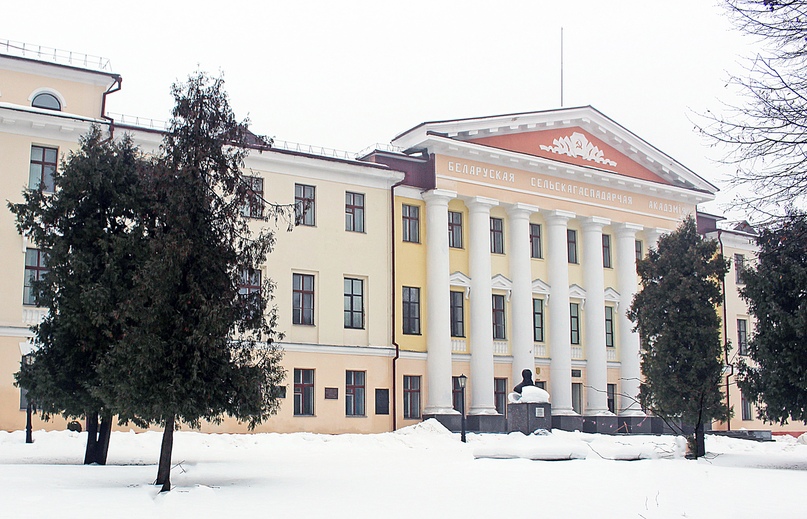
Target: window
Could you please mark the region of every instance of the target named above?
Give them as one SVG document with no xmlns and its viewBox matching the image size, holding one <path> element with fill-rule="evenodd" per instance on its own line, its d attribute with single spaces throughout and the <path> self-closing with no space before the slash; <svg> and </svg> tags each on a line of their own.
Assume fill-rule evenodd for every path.
<svg viewBox="0 0 807 519">
<path fill-rule="evenodd" d="M 261 271 L 256 269 L 248 268 L 241 270 L 240 275 L 239 292 L 239 296 L 243 304 L 249 309 L 249 313 L 254 316 L 260 311 L 261 283 Z"/>
<path fill-rule="evenodd" d="M 460 212 L 448 211 L 448 229 L 449 247 L 456 248 L 462 248 L 462 213 Z"/>
<path fill-rule="evenodd" d="M 294 368 L 294 416 L 313 416 L 314 412 L 314 369 L 300 369 Z"/>
<path fill-rule="evenodd" d="M 310 325 L 314 324 L 314 275 L 298 274 L 293 275 L 293 297 L 292 320 L 293 324 Z"/>
<path fill-rule="evenodd" d="M 257 218 L 262 218 L 264 206 L 263 178 L 259 177 L 253 177 L 245 176 L 244 179 L 248 186 L 244 204 L 241 209 L 241 214 L 246 217 Z"/>
<path fill-rule="evenodd" d="M 499 218 L 490 217 L 490 227 L 491 253 L 504 254 L 503 220 Z"/>
<path fill-rule="evenodd" d="M 365 208 L 365 194 L 346 192 L 345 205 L 345 227 L 346 231 L 360 232 L 361 233 L 365 232 L 365 218 L 364 214 Z"/>
<path fill-rule="evenodd" d="M 745 395 L 741 393 L 741 414 L 742 420 L 747 421 L 753 420 L 751 402 L 747 399 Z"/>
<path fill-rule="evenodd" d="M 541 259 L 542 257 L 541 229 L 541 224 L 530 224 L 530 238 L 531 254 L 531 258 Z"/>
<path fill-rule="evenodd" d="M 534 342 L 544 342 L 544 320 L 543 299 L 533 299 L 534 334 Z"/>
<path fill-rule="evenodd" d="M 47 264 L 47 257 L 45 253 L 38 249 L 33 249 L 27 248 L 25 256 L 25 266 L 24 285 L 23 304 L 28 305 L 37 305 L 39 293 L 34 290 L 34 283 L 43 280 L 48 271 Z"/>
<path fill-rule="evenodd" d="M 457 291 L 450 291 L 450 307 L 451 329 L 451 337 L 465 337 L 464 322 L 464 293 Z"/>
<path fill-rule="evenodd" d="M 580 328 L 579 307 L 579 303 L 570 303 L 570 339 L 572 345 L 580 345 Z"/>
<path fill-rule="evenodd" d="M 402 207 L 402 217 L 403 229 L 402 233 L 403 241 L 406 242 L 419 243 L 419 207 L 405 204 Z"/>
<path fill-rule="evenodd" d="M 502 340 L 506 338 L 505 307 L 505 296 L 494 294 L 492 298 L 493 335 L 493 340 Z"/>
<path fill-rule="evenodd" d="M 740 254 L 735 254 L 734 257 L 735 274 L 735 278 L 736 284 L 744 284 L 743 276 L 743 272 L 745 268 L 745 259 L 744 255 Z"/>
<path fill-rule="evenodd" d="M 635 240 L 635 250 L 636 260 L 637 262 L 643 259 L 643 242 L 639 240 Z"/>
<path fill-rule="evenodd" d="M 572 406 L 575 413 L 580 414 L 582 413 L 582 405 L 583 383 L 572 383 Z"/>
<path fill-rule="evenodd" d="M 346 371 L 345 402 L 347 416 L 365 416 L 365 379 L 366 373 L 363 371 Z"/>
<path fill-rule="evenodd" d="M 577 243 L 577 234 L 576 230 L 567 229 L 567 254 L 569 263 L 578 264 Z"/>
<path fill-rule="evenodd" d="M 743 319 L 737 319 L 737 341 L 739 353 L 741 355 L 748 355 L 747 327 L 747 320 Z"/>
<path fill-rule="evenodd" d="M 385 388 L 375 388 L 375 415 L 389 415 L 389 389 Z"/>
<path fill-rule="evenodd" d="M 295 184 L 295 208 L 296 224 L 306 226 L 315 226 L 315 187 L 309 185 Z"/>
<path fill-rule="evenodd" d="M 412 287 L 403 287 L 403 334 L 420 335 L 420 288 Z"/>
<path fill-rule="evenodd" d="M 603 266 L 605 268 L 612 268 L 611 253 L 611 236 L 603 233 L 602 238 Z"/>
<path fill-rule="evenodd" d="M 499 414 L 506 415 L 508 389 L 507 388 L 507 378 L 494 378 L 494 392 L 495 406 L 496 410 Z"/>
<path fill-rule="evenodd" d="M 417 419 L 421 417 L 420 408 L 420 376 L 405 376 L 402 378 L 404 379 L 403 390 L 403 413 L 405 419 Z"/>
<path fill-rule="evenodd" d="M 344 278 L 344 328 L 360 329 L 364 328 L 363 295 L 363 279 Z"/>
<path fill-rule="evenodd" d="M 31 149 L 29 176 L 29 189 L 34 190 L 41 189 L 45 192 L 54 192 L 53 177 L 57 169 L 58 149 L 33 145 Z"/>
<path fill-rule="evenodd" d="M 615 409 L 616 409 L 616 384 L 607 384 L 607 406 L 610 413 L 616 413 Z"/>
<path fill-rule="evenodd" d="M 456 376 L 452 376 L 452 397 L 453 409 L 461 413 L 463 404 L 462 399 L 462 389 L 460 385 L 460 378 Z"/>
<path fill-rule="evenodd" d="M 610 306 L 605 306 L 605 339 L 606 347 L 614 347 L 614 314 L 613 312 L 614 308 Z"/>
<path fill-rule="evenodd" d="M 52 110 L 61 111 L 61 103 L 57 97 L 52 94 L 48 93 L 39 93 L 34 97 L 30 106 L 34 107 Z"/>
</svg>

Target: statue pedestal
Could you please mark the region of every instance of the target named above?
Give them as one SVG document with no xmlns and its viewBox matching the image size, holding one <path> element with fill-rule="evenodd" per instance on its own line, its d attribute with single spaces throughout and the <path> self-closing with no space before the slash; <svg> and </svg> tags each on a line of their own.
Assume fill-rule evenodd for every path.
<svg viewBox="0 0 807 519">
<path fill-rule="evenodd" d="M 539 429 L 552 430 L 551 403 L 509 403 L 507 407 L 507 432 L 513 432 L 518 431 L 528 435 Z"/>
</svg>

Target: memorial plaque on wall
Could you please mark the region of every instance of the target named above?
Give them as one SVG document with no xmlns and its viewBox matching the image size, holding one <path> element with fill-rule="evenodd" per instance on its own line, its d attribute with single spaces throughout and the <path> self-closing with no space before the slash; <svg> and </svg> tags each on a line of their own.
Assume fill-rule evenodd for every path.
<svg viewBox="0 0 807 519">
<path fill-rule="evenodd" d="M 380 415 L 389 415 L 389 389 L 383 389 L 375 388 L 375 414 Z"/>
<path fill-rule="evenodd" d="M 326 387 L 325 390 L 325 399 L 338 399 L 338 388 L 330 388 Z"/>
</svg>

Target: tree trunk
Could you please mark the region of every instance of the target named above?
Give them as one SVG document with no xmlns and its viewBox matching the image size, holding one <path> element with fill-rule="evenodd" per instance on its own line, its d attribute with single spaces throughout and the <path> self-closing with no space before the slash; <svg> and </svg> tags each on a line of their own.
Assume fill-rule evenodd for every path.
<svg viewBox="0 0 807 519">
<path fill-rule="evenodd" d="M 85 453 L 84 464 L 92 464 L 97 462 L 98 440 L 98 413 L 94 411 L 86 413 L 87 431 L 87 441 Z"/>
<path fill-rule="evenodd" d="M 701 457 L 705 455 L 705 428 L 703 423 L 700 423 L 697 427 L 695 431 L 696 445 L 696 458 Z"/>
<path fill-rule="evenodd" d="M 162 485 L 161 492 L 165 492 L 170 491 L 171 487 L 170 482 L 170 476 L 171 462 L 173 443 L 173 437 L 175 417 L 172 415 L 166 419 L 164 432 L 162 442 L 156 485 Z"/>
<path fill-rule="evenodd" d="M 112 420 L 112 416 L 108 413 L 101 414 L 101 420 L 98 435 L 98 439 L 96 449 L 97 454 L 96 459 L 97 463 L 101 465 L 105 465 L 107 461 L 110 437 L 111 436 Z"/>
</svg>

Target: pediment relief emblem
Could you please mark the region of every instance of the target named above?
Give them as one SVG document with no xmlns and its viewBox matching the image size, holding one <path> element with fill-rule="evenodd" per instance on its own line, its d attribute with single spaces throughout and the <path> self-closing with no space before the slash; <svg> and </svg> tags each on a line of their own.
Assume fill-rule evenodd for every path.
<svg viewBox="0 0 807 519">
<path fill-rule="evenodd" d="M 585 135 L 579 132 L 575 132 L 568 136 L 557 138 L 553 140 L 553 146 L 539 145 L 542 150 L 571 157 L 576 157 L 581 159 L 615 167 L 618 163 L 604 157 L 604 152 L 595 145 L 591 143 Z"/>
</svg>

